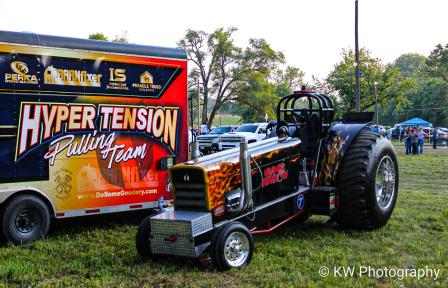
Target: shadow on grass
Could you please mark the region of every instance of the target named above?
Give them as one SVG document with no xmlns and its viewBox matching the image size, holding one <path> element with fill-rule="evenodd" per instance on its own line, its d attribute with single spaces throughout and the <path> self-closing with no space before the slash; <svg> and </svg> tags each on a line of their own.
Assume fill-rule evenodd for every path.
<svg viewBox="0 0 448 288">
<path fill-rule="evenodd" d="M 198 258 L 192 258 L 177 256 L 165 255 L 161 255 L 155 258 L 143 258 L 137 255 L 134 257 L 130 257 L 122 262 L 125 265 L 144 266 L 148 264 L 154 268 L 162 268 L 165 270 L 173 270 L 177 272 L 180 270 L 188 272 L 189 271 L 194 271 L 211 272 L 216 271 L 213 265 L 210 257 L 208 253 L 204 253 Z"/>
<path fill-rule="evenodd" d="M 141 210 L 135 211 L 110 214 L 94 215 L 63 219 L 58 219 L 53 222 L 48 237 L 56 236 L 66 234 L 77 234 L 86 232 L 87 230 L 96 229 L 107 229 L 114 228 L 118 225 L 130 225 L 137 226 L 148 216 L 154 213 L 149 210 Z"/>
</svg>

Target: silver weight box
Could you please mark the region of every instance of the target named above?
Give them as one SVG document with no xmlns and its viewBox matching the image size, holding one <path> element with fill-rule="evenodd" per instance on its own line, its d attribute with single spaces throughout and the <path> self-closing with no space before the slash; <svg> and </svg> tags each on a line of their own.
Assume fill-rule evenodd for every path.
<svg viewBox="0 0 448 288">
<path fill-rule="evenodd" d="M 207 248 L 208 244 L 196 245 L 194 241 L 194 237 L 209 231 L 213 229 L 212 215 L 208 212 L 200 212 L 176 210 L 172 210 L 161 213 L 152 217 L 150 222 L 151 228 L 150 244 L 152 253 L 157 254 L 162 254 L 192 257 L 197 257 Z"/>
</svg>

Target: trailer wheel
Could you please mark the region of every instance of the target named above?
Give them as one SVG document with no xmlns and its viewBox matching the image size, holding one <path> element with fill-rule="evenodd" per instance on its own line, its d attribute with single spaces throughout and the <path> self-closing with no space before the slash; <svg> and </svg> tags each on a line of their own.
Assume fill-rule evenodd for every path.
<svg viewBox="0 0 448 288">
<path fill-rule="evenodd" d="M 151 226 L 150 222 L 153 215 L 146 217 L 140 224 L 137 231 L 136 238 L 136 249 L 139 255 L 143 258 L 150 258 L 154 259 L 155 255 L 151 252 L 150 243 Z"/>
<path fill-rule="evenodd" d="M 250 232 L 246 226 L 239 222 L 231 222 L 221 227 L 213 234 L 210 249 L 210 256 L 215 267 L 219 270 L 224 271 L 233 268 L 239 268 L 249 263 L 251 260 L 254 248 L 253 238 Z"/>
<path fill-rule="evenodd" d="M 394 149 L 390 141 L 376 133 L 369 131 L 361 131 L 353 141 L 343 158 L 341 168 L 337 180 L 337 188 L 339 192 L 339 205 L 338 210 L 334 218 L 341 225 L 348 228 L 361 229 L 374 229 L 384 226 L 390 218 L 396 202 L 398 190 L 398 167 L 397 160 Z"/>
<path fill-rule="evenodd" d="M 32 195 L 20 195 L 13 198 L 6 206 L 3 212 L 2 219 L 3 236 L 6 240 L 16 244 L 27 244 L 35 240 L 45 237 L 49 231 L 50 223 L 50 215 L 48 207 L 39 197 Z"/>
</svg>

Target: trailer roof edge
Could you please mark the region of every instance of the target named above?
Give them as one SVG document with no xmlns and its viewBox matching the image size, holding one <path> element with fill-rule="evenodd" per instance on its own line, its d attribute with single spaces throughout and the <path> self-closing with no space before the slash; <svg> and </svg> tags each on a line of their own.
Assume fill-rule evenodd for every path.
<svg viewBox="0 0 448 288">
<path fill-rule="evenodd" d="M 57 36 L 53 36 L 27 32 L 18 32 L 4 31 L 0 30 L 0 42 L 38 46 L 72 49 L 124 54 L 147 56 L 161 58 L 169 58 L 174 59 L 187 60 L 187 56 L 185 50 L 178 48 L 171 48 L 134 44 L 85 39 Z"/>
</svg>

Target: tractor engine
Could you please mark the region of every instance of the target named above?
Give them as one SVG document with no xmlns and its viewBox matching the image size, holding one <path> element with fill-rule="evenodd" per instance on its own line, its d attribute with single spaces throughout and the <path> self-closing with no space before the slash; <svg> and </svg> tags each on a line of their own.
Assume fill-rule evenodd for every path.
<svg viewBox="0 0 448 288">
<path fill-rule="evenodd" d="M 299 152 L 300 139 L 294 139 L 281 142 L 275 137 L 258 143 L 248 144 L 244 142 L 240 143 L 240 148 L 225 151 L 218 154 L 202 157 L 197 160 L 174 166 L 170 171 L 171 181 L 174 187 L 175 198 L 174 205 L 176 210 L 203 211 L 212 212 L 215 218 L 235 216 L 251 209 L 258 204 L 280 196 L 287 193 L 298 186 L 299 164 L 300 156 Z"/>
</svg>

